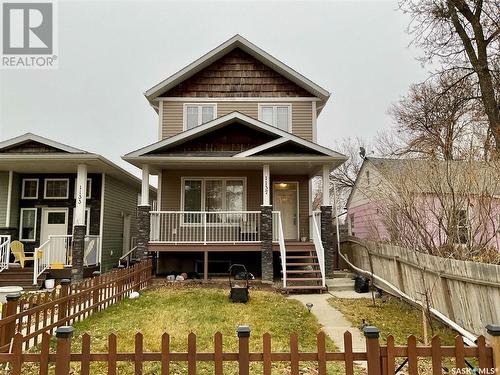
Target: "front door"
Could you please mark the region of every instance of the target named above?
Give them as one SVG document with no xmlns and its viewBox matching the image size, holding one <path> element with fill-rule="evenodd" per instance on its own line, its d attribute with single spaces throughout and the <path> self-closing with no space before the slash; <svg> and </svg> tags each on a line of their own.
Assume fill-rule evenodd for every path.
<svg viewBox="0 0 500 375">
<path fill-rule="evenodd" d="M 281 212 L 282 223 L 284 236 L 286 240 L 298 240 L 298 184 L 295 182 L 280 182 L 273 184 L 273 209 Z"/>
<path fill-rule="evenodd" d="M 68 208 L 42 208 L 42 220 L 40 240 L 40 245 L 47 241 L 50 236 L 66 236 L 68 229 Z M 51 242 L 51 263 L 61 263 L 65 264 L 66 260 L 67 238 L 58 238 Z"/>
</svg>

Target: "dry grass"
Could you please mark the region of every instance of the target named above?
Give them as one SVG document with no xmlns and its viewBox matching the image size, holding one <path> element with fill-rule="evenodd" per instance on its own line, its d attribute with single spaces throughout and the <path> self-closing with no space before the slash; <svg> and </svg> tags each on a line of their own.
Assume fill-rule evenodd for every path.
<svg viewBox="0 0 500 375">
<path fill-rule="evenodd" d="M 316 334 L 322 329 L 314 316 L 297 301 L 289 300 L 277 293 L 264 291 L 251 291 L 250 303 L 244 304 L 234 304 L 229 301 L 227 290 L 198 288 L 161 288 L 144 292 L 138 300 L 126 300 L 74 325 L 73 351 L 79 351 L 81 347 L 81 335 L 87 331 L 91 336 L 91 352 L 107 352 L 107 336 L 114 332 L 117 336 L 118 351 L 134 352 L 134 334 L 139 331 L 144 334 L 144 351 L 160 351 L 160 339 L 163 332 L 168 332 L 171 336 L 171 349 L 178 352 L 187 350 L 187 336 L 191 331 L 197 334 L 197 351 L 213 351 L 213 336 L 216 331 L 223 333 L 224 351 L 236 352 L 238 347 L 236 329 L 239 324 L 249 324 L 252 330 L 250 344 L 250 351 L 262 351 L 262 333 L 269 332 L 272 336 L 272 351 L 289 351 L 289 333 L 296 332 L 299 336 L 299 350 L 304 351 L 314 351 L 316 347 Z M 302 374 L 316 374 L 316 363 L 301 363 Z M 144 365 L 145 374 L 159 374 L 159 363 L 148 363 Z M 199 363 L 198 374 L 213 374 L 213 366 L 208 363 Z M 133 364 L 126 363 L 119 363 L 119 374 L 133 374 Z M 187 370 L 187 363 L 175 363 L 171 374 L 185 374 Z M 288 374 L 288 363 L 276 363 L 273 374 Z M 105 363 L 92 364 L 92 374 L 107 374 Z M 343 365 L 331 363 L 329 367 L 329 374 L 344 373 Z M 226 363 L 225 374 L 237 374 L 236 363 Z M 252 364 L 252 373 L 261 373 L 261 364 Z M 327 346 L 330 351 L 335 350 L 332 340 L 327 340 Z"/>
</svg>

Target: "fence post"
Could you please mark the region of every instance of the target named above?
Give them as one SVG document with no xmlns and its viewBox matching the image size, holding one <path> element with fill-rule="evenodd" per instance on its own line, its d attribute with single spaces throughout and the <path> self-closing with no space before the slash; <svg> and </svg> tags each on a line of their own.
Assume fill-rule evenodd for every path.
<svg viewBox="0 0 500 375">
<path fill-rule="evenodd" d="M 57 340 L 56 351 L 56 358 L 55 375 L 66 375 L 70 373 L 70 366 L 71 344 L 71 338 L 73 334 L 74 329 L 70 326 L 62 326 L 56 329 L 56 335 Z"/>
<path fill-rule="evenodd" d="M 238 360 L 239 364 L 239 375 L 249 375 L 249 339 L 251 330 L 248 325 L 240 325 L 237 329 L 237 333 L 239 341 L 239 356 Z"/>
<path fill-rule="evenodd" d="M 371 375 L 381 375 L 381 356 L 379 342 L 379 329 L 373 326 L 366 326 L 363 330 L 364 335 L 366 340 L 367 360 L 368 373 Z"/>
<path fill-rule="evenodd" d="M 486 325 L 486 329 L 491 338 L 490 340 L 493 353 L 493 364 L 495 368 L 495 374 L 500 374 L 500 325 L 495 324 Z"/>
<path fill-rule="evenodd" d="M 58 326 L 66 325 L 66 322 L 64 321 L 68 315 L 68 300 L 62 300 L 58 305 Z M 62 279 L 60 283 L 61 287 L 60 298 L 64 298 L 63 299 L 69 295 L 70 283 L 72 282 L 68 279 Z"/>
<path fill-rule="evenodd" d="M 134 291 L 139 292 L 140 288 L 140 284 L 141 278 L 140 279 L 141 273 L 141 268 L 142 262 L 137 262 L 133 267 L 134 276 L 133 279 L 134 286 L 133 289 Z"/>
<path fill-rule="evenodd" d="M 124 282 L 121 279 L 123 276 L 123 272 L 118 272 L 118 274 L 117 278 L 119 279 L 116 283 L 116 287 L 117 291 L 116 290 L 117 296 L 117 301 L 121 301 L 123 298 L 123 286 Z M 121 270 L 125 269 L 125 266 L 120 264 L 119 266 L 118 264 L 118 270 L 121 271 Z"/>
<path fill-rule="evenodd" d="M 17 293 L 7 294 L 6 297 L 6 302 L 7 300 L 5 311 L 5 315 L 4 319 L 17 313 L 18 302 L 21 295 L 18 291 Z M 2 329 L 1 336 L 1 346 L 9 345 L 15 334 L 16 325 L 16 321 L 15 319 L 10 322 L 4 325 Z M 8 352 L 9 350 L 8 346 L 6 352 Z"/>
</svg>

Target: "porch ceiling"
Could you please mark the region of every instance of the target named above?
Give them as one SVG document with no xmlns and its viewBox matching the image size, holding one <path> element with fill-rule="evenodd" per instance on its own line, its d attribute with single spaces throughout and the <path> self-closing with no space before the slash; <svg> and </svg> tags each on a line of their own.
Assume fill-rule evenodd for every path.
<svg viewBox="0 0 500 375">
<path fill-rule="evenodd" d="M 271 174 L 309 175 L 309 177 L 320 176 L 324 165 L 329 165 L 331 169 L 335 169 L 345 161 L 342 159 L 337 159 L 330 157 L 317 156 L 313 157 L 303 157 L 296 156 L 292 157 L 275 157 L 271 158 L 263 157 L 249 157 L 242 159 L 236 159 L 232 157 L 158 157 L 154 158 L 150 157 L 141 157 L 136 160 L 132 160 L 128 159 L 128 161 L 137 166 L 148 164 L 150 173 L 156 175 L 165 169 L 170 170 L 198 170 L 202 169 L 219 170 L 262 170 L 264 165 L 269 165 Z"/>
</svg>

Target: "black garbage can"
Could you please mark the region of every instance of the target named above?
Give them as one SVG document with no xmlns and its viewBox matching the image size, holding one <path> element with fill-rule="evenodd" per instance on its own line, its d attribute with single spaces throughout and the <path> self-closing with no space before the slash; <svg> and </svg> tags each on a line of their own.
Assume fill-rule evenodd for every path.
<svg viewBox="0 0 500 375">
<path fill-rule="evenodd" d="M 369 292 L 369 279 L 363 276 L 358 275 L 355 278 L 354 288 L 355 292 L 360 293 L 365 293 Z"/>
</svg>

